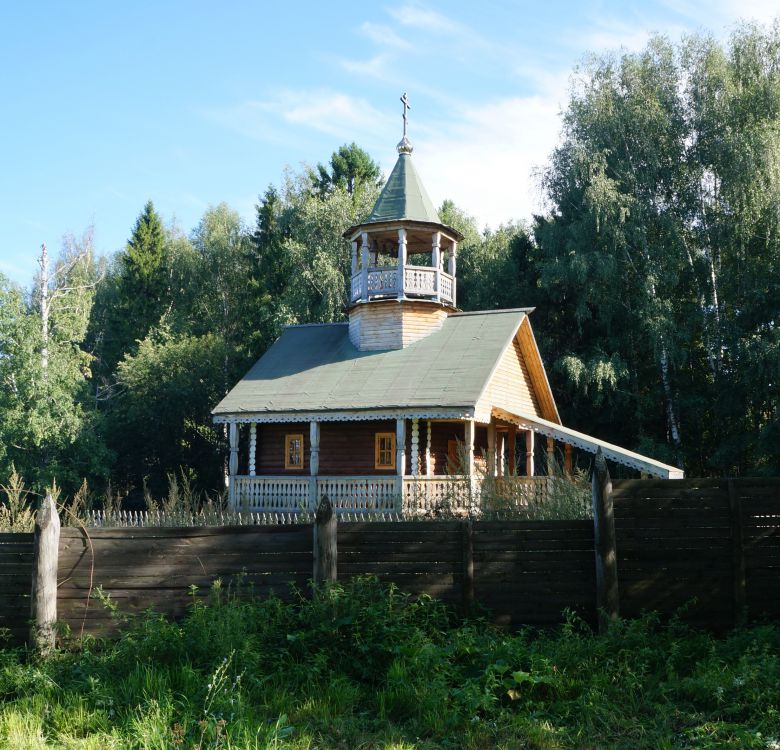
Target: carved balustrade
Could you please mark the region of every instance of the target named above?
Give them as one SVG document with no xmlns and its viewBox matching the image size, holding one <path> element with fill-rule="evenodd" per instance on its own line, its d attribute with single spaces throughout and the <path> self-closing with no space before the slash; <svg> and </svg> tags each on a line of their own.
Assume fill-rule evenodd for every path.
<svg viewBox="0 0 780 750">
<path fill-rule="evenodd" d="M 351 276 L 351 302 L 364 301 L 383 297 L 404 296 L 412 298 L 432 299 L 455 305 L 455 284 L 453 276 L 441 270 L 426 266 L 404 265 L 402 275 L 397 267 L 369 267 L 366 273 L 359 271 Z M 437 290 L 437 276 L 440 289 Z"/>
</svg>

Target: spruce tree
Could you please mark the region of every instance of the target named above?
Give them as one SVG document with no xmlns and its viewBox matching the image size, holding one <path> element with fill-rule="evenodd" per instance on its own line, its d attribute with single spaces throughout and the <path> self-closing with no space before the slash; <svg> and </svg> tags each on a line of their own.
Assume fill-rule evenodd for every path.
<svg viewBox="0 0 780 750">
<path fill-rule="evenodd" d="M 102 290 L 102 298 L 97 301 L 95 312 L 101 314 L 103 321 L 97 324 L 102 328 L 101 343 L 99 347 L 100 371 L 105 379 L 112 380 L 117 364 L 125 355 L 137 353 L 138 344 L 160 320 L 170 301 L 166 252 L 166 234 L 161 219 L 152 202 L 148 201 L 137 219 L 130 238 L 124 251 L 117 257 L 115 266 Z"/>
</svg>

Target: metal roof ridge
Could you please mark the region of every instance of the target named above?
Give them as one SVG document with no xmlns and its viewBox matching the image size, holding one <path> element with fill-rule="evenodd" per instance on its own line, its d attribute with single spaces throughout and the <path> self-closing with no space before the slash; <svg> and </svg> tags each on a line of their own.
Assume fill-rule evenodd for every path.
<svg viewBox="0 0 780 750">
<path fill-rule="evenodd" d="M 535 307 L 529 307 L 525 308 L 511 308 L 491 310 L 471 311 L 463 311 L 450 314 L 448 317 L 460 317 L 482 315 L 514 313 L 520 313 L 529 314 L 535 310 Z"/>
</svg>

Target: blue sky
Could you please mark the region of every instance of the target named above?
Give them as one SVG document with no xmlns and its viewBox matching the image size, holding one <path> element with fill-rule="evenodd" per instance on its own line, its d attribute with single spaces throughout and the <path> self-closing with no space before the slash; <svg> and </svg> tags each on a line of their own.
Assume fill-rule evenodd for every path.
<svg viewBox="0 0 780 750">
<path fill-rule="evenodd" d="M 587 52 L 640 49 L 654 31 L 676 39 L 689 32 L 707 30 L 724 39 L 740 18 L 769 22 L 778 11 L 776 0 L 666 0 L 662 2 L 512 2 L 505 0 L 370 3 L 362 2 L 77 2 L 0 3 L 0 132 L 3 158 L 0 185 L 0 272 L 25 286 L 31 281 L 41 241 L 57 252 L 63 235 L 94 225 L 96 249 L 108 255 L 122 248 L 145 201 L 151 198 L 165 219 L 189 233 L 209 205 L 225 201 L 253 224 L 255 203 L 269 183 L 279 184 L 285 168 L 325 161 L 340 144 L 355 141 L 390 171 L 401 129 L 399 95 L 407 90 L 412 106 L 409 126 L 416 164 L 435 204 L 449 197 L 485 226 L 528 217 L 542 206 L 534 171 L 543 166 L 556 141 L 570 73 Z"/>
</svg>

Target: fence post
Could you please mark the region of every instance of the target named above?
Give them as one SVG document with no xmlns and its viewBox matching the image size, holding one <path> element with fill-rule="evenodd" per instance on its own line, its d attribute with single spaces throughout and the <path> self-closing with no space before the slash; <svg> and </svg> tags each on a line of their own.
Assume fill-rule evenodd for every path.
<svg viewBox="0 0 780 750">
<path fill-rule="evenodd" d="M 600 634 L 606 632 L 610 623 L 619 617 L 619 600 L 615 530 L 611 481 L 604 456 L 599 448 L 596 454 L 592 479 L 592 500 L 593 504 L 597 602 Z"/>
<path fill-rule="evenodd" d="M 473 523 L 470 518 L 461 522 L 462 562 L 463 566 L 462 575 L 462 605 L 464 614 L 468 616 L 472 613 L 474 600 L 474 571 L 473 548 Z"/>
<path fill-rule="evenodd" d="M 324 582 L 337 580 L 337 518 L 332 505 L 327 495 L 322 495 L 317 508 L 314 527 L 314 561 L 313 578 L 315 586 Z"/>
<path fill-rule="evenodd" d="M 731 521 L 732 543 L 732 564 L 734 587 L 733 586 L 734 620 L 735 627 L 744 624 L 746 611 L 746 579 L 745 562 L 743 546 L 743 526 L 741 501 L 736 492 L 733 480 L 729 479 L 727 483 Z"/>
<path fill-rule="evenodd" d="M 31 600 L 31 626 L 30 643 L 44 657 L 55 647 L 55 625 L 57 617 L 57 588 L 58 554 L 60 531 L 60 521 L 52 495 L 48 492 L 37 510 L 34 531 L 34 547 Z"/>
</svg>

